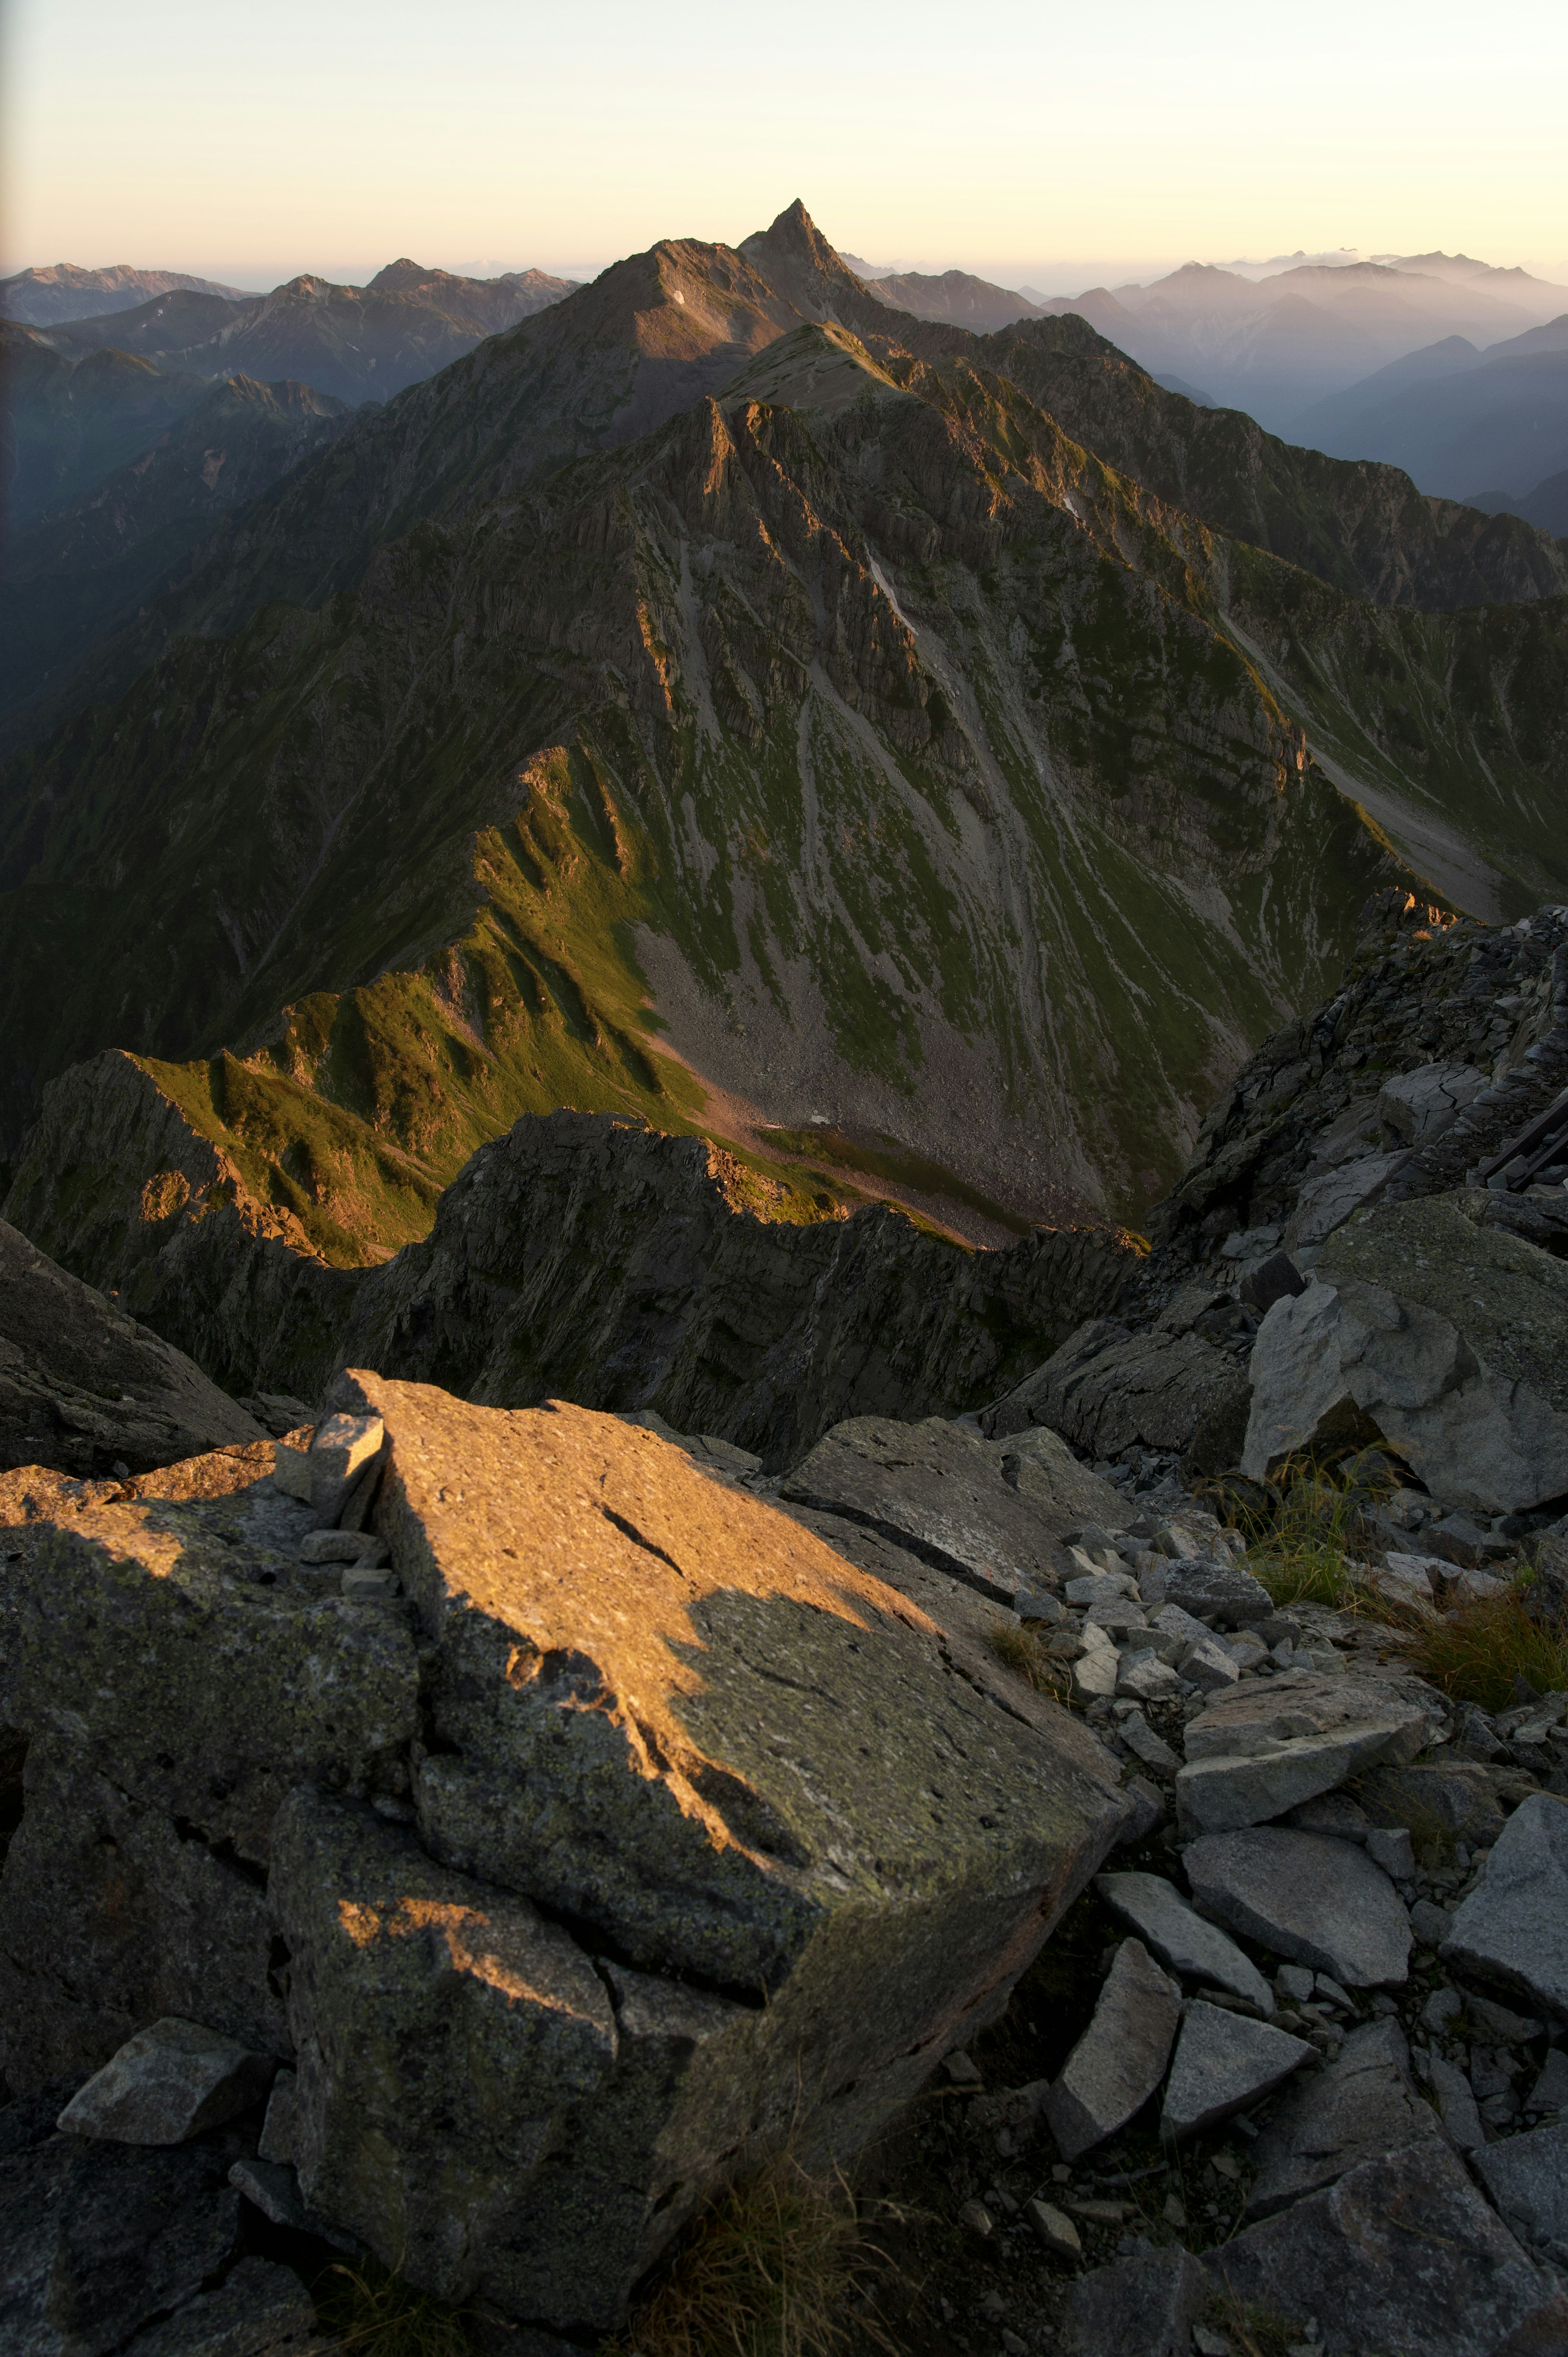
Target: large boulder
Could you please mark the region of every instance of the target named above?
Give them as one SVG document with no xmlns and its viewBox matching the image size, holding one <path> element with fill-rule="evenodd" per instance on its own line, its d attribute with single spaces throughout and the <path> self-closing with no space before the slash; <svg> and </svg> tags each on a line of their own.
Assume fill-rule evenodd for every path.
<svg viewBox="0 0 1568 2357">
<path fill-rule="evenodd" d="M 1568 1266 L 1530 1242 L 1486 1222 L 1486 1195 L 1471 1192 L 1388 1205 L 1362 1213 L 1333 1237 L 1316 1265 L 1316 1284 L 1269 1309 L 1251 1353 L 1252 1400 L 1241 1464 L 1246 1474 L 1261 1480 L 1300 1449 L 1379 1437 L 1397 1450 L 1443 1504 L 1495 1512 L 1530 1508 L 1568 1491 Z"/>
<path fill-rule="evenodd" d="M 14 1228 L 0 1221 L 0 1470 L 36 1464 L 83 1477 L 108 1477 L 118 1464 L 134 1474 L 228 1444 L 254 1443 L 266 1437 L 260 1424 L 207 1378 L 194 1362 L 124 1314 L 113 1303 L 51 1262 Z"/>
<path fill-rule="evenodd" d="M 567 2331 L 613 2328 L 635 2282 L 736 2161 L 790 2136 L 806 2158 L 846 2157 L 884 2125 L 949 2050 L 983 2029 L 1128 1821 L 1115 1765 L 1085 1730 L 998 1663 L 975 1675 L 977 1592 L 859 1524 L 890 1576 L 863 1571 L 807 1527 L 644 1428 L 573 1406 L 505 1413 L 366 1374 L 344 1380 L 334 1405 L 383 1427 L 369 1540 L 392 1561 L 379 1573 L 328 1563 L 297 1461 L 228 1494 L 151 1499 L 36 1478 L 0 1531 L 1 1726 L 27 1745 L 25 1806 L 0 1893 L 0 1996 L 14 2083 L 92 2069 L 166 2014 L 289 2065 L 287 2131 L 268 2132 L 276 2204 L 360 2239 L 428 2289 Z"/>
<path fill-rule="evenodd" d="M 1147 1330 L 1136 1331 L 1114 1318 L 1092 1318 L 1076 1329 L 1041 1366 L 982 1414 L 983 1430 L 994 1439 L 1026 1432 L 1032 1425 L 1048 1426 L 1094 1459 L 1120 1458 L 1135 1447 L 1180 1454 L 1195 1472 L 1219 1472 L 1235 1462 L 1245 1432 L 1251 1393 L 1245 1363 L 1235 1352 L 1202 1333 L 1191 1315 L 1176 1308 Z"/>
</svg>

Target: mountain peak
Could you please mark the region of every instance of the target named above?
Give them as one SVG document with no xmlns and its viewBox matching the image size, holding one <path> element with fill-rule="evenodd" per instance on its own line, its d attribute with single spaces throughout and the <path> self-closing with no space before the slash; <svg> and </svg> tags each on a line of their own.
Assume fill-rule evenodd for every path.
<svg viewBox="0 0 1568 2357">
<path fill-rule="evenodd" d="M 800 198 L 777 216 L 769 227 L 745 239 L 738 249 L 776 290 L 810 318 L 886 333 L 886 311 L 818 230 Z"/>
</svg>

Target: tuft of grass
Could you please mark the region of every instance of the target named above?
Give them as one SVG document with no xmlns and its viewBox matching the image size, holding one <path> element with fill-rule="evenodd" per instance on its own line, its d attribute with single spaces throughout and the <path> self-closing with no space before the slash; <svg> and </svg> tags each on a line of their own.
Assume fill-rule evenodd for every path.
<svg viewBox="0 0 1568 2357">
<path fill-rule="evenodd" d="M 1227 2283 L 1224 2289 L 1211 2294 L 1204 2309 L 1205 2320 L 1219 2327 L 1230 2340 L 1235 2357 L 1286 2357 L 1289 2349 L 1303 2340 L 1303 2328 L 1275 2311 L 1242 2300 Z"/>
<path fill-rule="evenodd" d="M 1034 1631 L 998 1614 L 986 1628 L 987 1643 L 1001 1661 L 1036 1691 L 1049 1694 L 1060 1701 L 1070 1691 L 1070 1672 L 1067 1664 L 1050 1653 L 1047 1647 Z"/>
<path fill-rule="evenodd" d="M 335 2264 L 313 2288 L 323 2323 L 334 2335 L 336 2347 L 354 2357 L 475 2357 L 475 2344 L 463 2314 L 413 2287 L 373 2259 L 367 2259 L 360 2268 Z"/>
<path fill-rule="evenodd" d="M 1380 1620 L 1402 1616 L 1373 1590 L 1360 1583 L 1349 1564 L 1363 1554 L 1363 1516 L 1369 1491 L 1364 1483 L 1352 1488 L 1345 1480 L 1305 1458 L 1287 1460 L 1270 1484 L 1266 1506 L 1238 1508 L 1232 1519 L 1249 1541 L 1249 1567 L 1281 1608 L 1304 1601 Z"/>
<path fill-rule="evenodd" d="M 1415 1630 L 1408 1650 L 1412 1664 L 1454 1700 L 1471 1702 L 1492 1713 L 1511 1706 L 1517 1699 L 1515 1681 L 1520 1677 L 1539 1694 L 1568 1687 L 1568 1621 L 1541 1622 L 1530 1615 L 1524 1588 L 1515 1587 L 1499 1595 L 1464 1602 Z"/>
<path fill-rule="evenodd" d="M 812 2175 L 787 2150 L 718 2196 L 700 2219 L 672 2264 L 637 2310 L 619 2342 L 607 2345 L 606 2357 L 832 2357 L 858 2332 L 885 2342 L 865 2297 L 870 2267 L 886 2263 L 865 2241 L 854 2192 L 841 2174 Z"/>
</svg>

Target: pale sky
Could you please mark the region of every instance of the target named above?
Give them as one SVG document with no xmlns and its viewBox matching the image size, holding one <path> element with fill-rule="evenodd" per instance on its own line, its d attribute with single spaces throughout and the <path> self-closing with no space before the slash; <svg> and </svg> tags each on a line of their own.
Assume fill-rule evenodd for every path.
<svg viewBox="0 0 1568 2357">
<path fill-rule="evenodd" d="M 735 242 L 800 195 L 832 242 L 874 262 L 897 259 L 1068 291 L 1185 261 L 1350 246 L 1370 253 L 1444 248 L 1568 279 L 1568 7 L 1550 0 L 1321 0 L 1310 10 L 1227 0 L 1001 1 L 983 10 L 912 0 L 898 8 L 799 0 L 784 10 L 704 0 L 542 6 L 530 0 L 11 0 L 5 16 L 3 270 L 65 259 L 91 266 L 124 261 L 267 285 L 304 269 L 359 278 L 401 253 L 440 266 L 595 266 L 675 234 Z"/>
</svg>

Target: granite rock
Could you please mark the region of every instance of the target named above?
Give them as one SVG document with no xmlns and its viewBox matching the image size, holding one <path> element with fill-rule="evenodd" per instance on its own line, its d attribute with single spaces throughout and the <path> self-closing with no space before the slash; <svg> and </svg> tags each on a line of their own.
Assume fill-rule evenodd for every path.
<svg viewBox="0 0 1568 2357">
<path fill-rule="evenodd" d="M 1568 1269 L 1547 1251 L 1484 1222 L 1485 1200 L 1463 1193 L 1382 1205 L 1350 1221 L 1324 1249 L 1308 1291 L 1269 1310 L 1251 1353 L 1252 1402 L 1241 1466 L 1250 1478 L 1263 1479 L 1286 1457 L 1306 1447 L 1376 1436 L 1389 1443 L 1443 1505 L 1499 1512 L 1532 1507 L 1568 1490 Z"/>
<path fill-rule="evenodd" d="M 1170 1882 L 1153 1873 L 1120 1870 L 1097 1877 L 1095 1889 L 1112 1910 L 1127 1921 L 1162 1964 L 1175 1973 L 1228 1991 L 1257 2006 L 1266 2015 L 1274 2009 L 1269 1985 L 1243 1952 L 1219 1927 L 1197 1913 Z"/>
<path fill-rule="evenodd" d="M 1352 1731 L 1366 1725 L 1397 1728 L 1375 1757 L 1396 1761 L 1413 1758 L 1444 1723 L 1443 1708 L 1432 1692 L 1414 1682 L 1384 1675 L 1330 1676 L 1315 1670 L 1292 1670 L 1263 1682 L 1254 1681 L 1214 1699 L 1187 1727 L 1184 1741 L 1188 1761 L 1223 1755 L 1261 1756 L 1275 1752 L 1294 1740 Z"/>
<path fill-rule="evenodd" d="M 1011 1606 L 1018 1587 L 1048 1584 L 1055 1577 L 1051 1531 L 1035 1503 L 1006 1480 L 996 1452 L 971 1427 L 932 1417 L 912 1425 L 878 1417 L 860 1417 L 834 1426 L 779 1483 L 780 1499 L 864 1523 L 990 1598 Z"/>
<path fill-rule="evenodd" d="M 1372 1719 L 1357 1720 L 1330 1732 L 1285 1738 L 1270 1751 L 1189 1758 L 1175 1778 L 1178 1819 L 1192 1833 L 1217 1833 L 1262 1824 L 1338 1785 L 1402 1738 L 1402 1723 Z"/>
<path fill-rule="evenodd" d="M 1046 2116 L 1062 2158 L 1070 2163 L 1122 2128 L 1154 2093 L 1163 2077 L 1181 2016 L 1180 1986 L 1158 1968 L 1138 1939 L 1122 1941 L 1103 1986 L 1090 2025 L 1076 2044 L 1046 2100 Z"/>
<path fill-rule="evenodd" d="M 1283 2095 L 1252 2147 L 1256 2174 L 1247 2207 L 1249 2216 L 1262 2216 L 1334 2183 L 1347 2172 L 1422 2139 L 1442 2137 L 1437 2115 L 1410 2083 L 1408 2044 L 1396 2019 L 1366 2023 L 1348 2032 L 1337 2058 L 1318 2074 L 1303 2079 Z"/>
<path fill-rule="evenodd" d="M 1568 2246 L 1568 2121 L 1511 2136 L 1475 2150 L 1474 2163 L 1495 2203 L 1515 2230 L 1533 2241 L 1547 2240 Z"/>
<path fill-rule="evenodd" d="M 1388 1878 L 1357 1846 L 1287 1828 L 1265 1826 L 1205 1836 L 1187 1846 L 1183 1861 L 1197 1906 L 1212 1919 L 1290 1961 L 1326 1972 L 1349 1988 L 1404 1982 L 1412 1937 L 1408 1914 Z"/>
<path fill-rule="evenodd" d="M 265 2093 L 277 2065 L 273 2058 L 250 2051 L 236 2041 L 188 2020 L 165 2017 L 134 2036 L 76 2093 L 59 2117 L 62 2132 L 135 2145 L 169 2146 L 180 2144 L 250 2106 Z"/>
<path fill-rule="evenodd" d="M 38 1465 L 85 1478 L 111 1478 L 118 1462 L 135 1474 L 230 1444 L 259 1443 L 266 1437 L 261 1425 L 209 1380 L 196 1363 L 35 1249 L 18 1231 L 0 1220 L 0 1469 Z"/>
<path fill-rule="evenodd" d="M 1069 2345 L 1076 2357 L 1189 2357 L 1192 2329 L 1203 2312 L 1209 2288 L 1202 2267 L 1182 2246 L 1174 2244 L 1165 2249 L 1122 2259 L 1080 2276 L 1073 2286 L 1070 2300 Z"/>
<path fill-rule="evenodd" d="M 1217 2123 L 1272 2092 L 1305 2064 L 1316 2060 L 1316 2049 L 1301 2039 L 1201 2000 L 1187 2003 L 1165 2087 L 1160 2126 L 1162 2140 L 1175 2143 Z"/>
<path fill-rule="evenodd" d="M 242 2258 L 218 2287 L 193 2299 L 172 2315 L 146 2328 L 126 2345 L 125 2357 L 291 2357 L 309 2341 L 320 2350 L 315 2308 L 302 2279 L 288 2267 L 254 2255 Z"/>
<path fill-rule="evenodd" d="M 1535 2009 L 1568 2021 L 1568 1943 L 1563 1928 L 1568 1923 L 1568 1803 L 1546 1792 L 1534 1792 L 1519 1804 L 1486 1859 L 1479 1883 L 1459 1907 L 1440 1953 L 1464 1976 L 1528 2001 Z"/>
<path fill-rule="evenodd" d="M 1312 2194 L 1220 2245 L 1205 2262 L 1212 2283 L 1234 2298 L 1301 2321 L 1316 2318 L 1327 2357 L 1492 2357 L 1499 2342 L 1551 2298 L 1553 2288 L 1473 2186 L 1462 2164 L 1439 2136 L 1429 2136 L 1348 2170 L 1329 2189 Z"/>
</svg>

